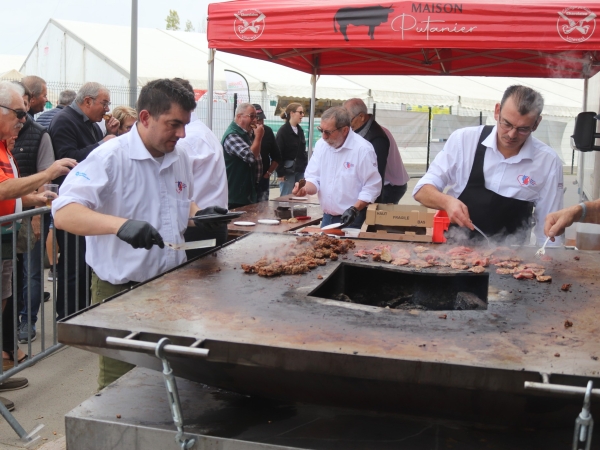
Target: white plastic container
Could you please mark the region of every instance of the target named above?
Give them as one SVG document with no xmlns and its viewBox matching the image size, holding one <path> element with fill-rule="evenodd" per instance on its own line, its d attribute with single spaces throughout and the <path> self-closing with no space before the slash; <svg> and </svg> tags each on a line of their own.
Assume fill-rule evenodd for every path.
<svg viewBox="0 0 600 450">
<path fill-rule="evenodd" d="M 344 231 L 346 236 L 349 237 L 358 237 L 361 230 L 357 228 L 343 228 L 342 230 Z"/>
<path fill-rule="evenodd" d="M 576 247 L 580 250 L 600 250 L 600 224 L 584 223 L 577 223 L 576 230 Z"/>
</svg>

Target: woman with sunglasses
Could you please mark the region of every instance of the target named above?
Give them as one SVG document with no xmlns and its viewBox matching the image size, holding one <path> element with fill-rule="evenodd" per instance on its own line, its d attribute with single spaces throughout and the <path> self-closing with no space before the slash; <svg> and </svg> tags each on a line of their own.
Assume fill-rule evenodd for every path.
<svg viewBox="0 0 600 450">
<path fill-rule="evenodd" d="M 304 172 L 308 162 L 308 157 L 306 149 L 306 141 L 304 133 L 300 123 L 304 115 L 303 105 L 293 102 L 288 105 L 280 117 L 286 121 L 278 131 L 276 137 L 276 141 L 281 154 L 283 163 L 277 167 L 278 180 L 280 183 L 280 196 L 291 194 L 295 183 L 304 178 Z"/>
</svg>

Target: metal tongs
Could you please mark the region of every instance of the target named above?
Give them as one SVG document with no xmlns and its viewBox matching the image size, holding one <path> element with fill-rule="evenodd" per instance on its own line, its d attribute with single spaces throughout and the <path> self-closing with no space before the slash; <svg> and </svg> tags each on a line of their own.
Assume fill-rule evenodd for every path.
<svg viewBox="0 0 600 450">
<path fill-rule="evenodd" d="M 535 254 L 535 256 L 541 256 L 545 255 L 545 248 L 550 238 L 549 236 L 548 236 L 545 241 L 543 245 Z"/>
<path fill-rule="evenodd" d="M 490 247 L 492 247 L 492 244 L 490 240 L 485 233 L 474 224 L 471 222 L 475 230 L 477 231 L 487 240 L 489 248 Z"/>
</svg>

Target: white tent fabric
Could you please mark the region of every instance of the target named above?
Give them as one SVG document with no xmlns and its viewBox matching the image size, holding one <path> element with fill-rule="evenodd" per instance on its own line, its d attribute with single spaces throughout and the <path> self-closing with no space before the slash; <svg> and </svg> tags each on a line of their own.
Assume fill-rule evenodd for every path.
<svg viewBox="0 0 600 450">
<path fill-rule="evenodd" d="M 25 60 L 26 56 L 22 55 L 0 55 L 0 74 L 5 74 L 13 70 L 17 71 L 23 64 Z"/>
<path fill-rule="evenodd" d="M 542 92 L 546 101 L 545 113 L 552 116 L 573 117 L 580 111 L 583 95 L 583 80 L 527 79 L 471 77 L 367 76 L 321 76 L 317 83 L 317 98 L 344 99 L 359 97 L 371 103 L 450 106 L 461 109 L 492 111 L 505 88 L 512 84 L 526 84 Z M 114 86 L 129 86 L 130 27 L 50 19 L 22 67 L 20 72 L 38 75 L 49 81 L 82 83 L 86 81 L 97 81 Z M 205 34 L 167 31 L 140 27 L 138 37 L 138 84 L 142 85 L 152 79 L 176 76 L 189 79 L 196 89 L 208 88 L 208 46 Z M 215 65 L 215 90 L 225 90 L 224 69 L 234 70 L 245 76 L 252 91 L 267 95 L 311 98 L 310 75 L 275 64 L 217 51 Z"/>
</svg>

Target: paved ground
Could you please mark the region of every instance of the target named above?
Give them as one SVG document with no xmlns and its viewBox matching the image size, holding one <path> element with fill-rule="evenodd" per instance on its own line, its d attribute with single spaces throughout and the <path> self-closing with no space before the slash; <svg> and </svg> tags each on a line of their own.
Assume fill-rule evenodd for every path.
<svg viewBox="0 0 600 450">
<path fill-rule="evenodd" d="M 26 431 L 30 431 L 40 424 L 44 424 L 44 428 L 39 433 L 42 439 L 30 448 L 48 450 L 61 450 L 65 448 L 64 439 L 64 415 L 84 400 L 96 393 L 97 355 L 73 348 L 65 348 L 18 375 L 28 377 L 30 385 L 25 389 L 1 394 L 15 402 L 16 408 L 13 414 Z M 5 421 L 0 418 L 0 449 L 11 449 L 23 447 L 16 435 Z M 565 175 L 565 184 L 567 188 L 565 195 L 565 205 L 569 206 L 579 202 L 575 175 Z M 413 177 L 409 184 L 408 192 L 401 202 L 405 204 L 416 204 L 410 194 L 418 179 Z M 49 322 L 46 331 L 47 346 L 52 340 L 52 330 Z M 39 352 L 41 339 L 37 338 L 33 346 L 34 355 Z M 47 322 L 51 313 L 51 301 L 45 304 Z M 574 238 L 575 230 L 567 230 L 567 237 Z M 278 190 L 272 190 L 271 199 L 279 195 Z M 51 284 L 47 283 L 46 291 L 51 291 Z"/>
</svg>

